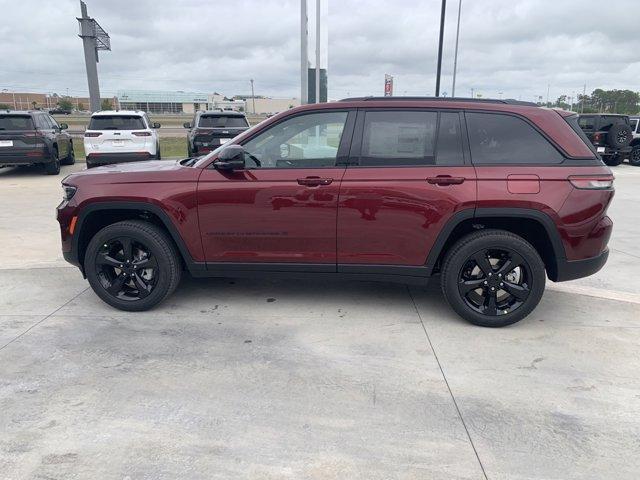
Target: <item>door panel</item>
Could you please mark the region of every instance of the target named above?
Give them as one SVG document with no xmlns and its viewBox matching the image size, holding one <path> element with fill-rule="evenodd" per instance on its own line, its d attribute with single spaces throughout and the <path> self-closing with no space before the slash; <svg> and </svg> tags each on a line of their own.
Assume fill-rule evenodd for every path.
<svg viewBox="0 0 640 480">
<path fill-rule="evenodd" d="M 328 264 L 331 271 L 335 271 L 336 257 L 336 231 L 338 196 L 341 181 L 346 167 L 336 165 L 347 156 L 355 115 L 346 111 L 325 111 L 292 115 L 264 128 L 243 143 L 246 169 L 232 172 L 222 172 L 210 167 L 201 173 L 198 189 L 198 203 L 201 235 L 207 262 L 301 263 Z"/>
<path fill-rule="evenodd" d="M 472 166 L 444 167 L 378 168 L 357 167 L 347 169 L 342 181 L 338 214 L 338 264 L 366 263 L 396 265 L 423 265 L 438 234 L 452 215 L 461 210 L 474 207 L 476 192 L 475 172 Z M 430 184 L 428 179 L 446 175 L 450 178 L 463 179 L 462 183 L 447 185 Z"/>
<path fill-rule="evenodd" d="M 338 266 L 350 264 L 365 264 L 415 266 L 424 265 L 437 236 L 451 216 L 461 210 L 474 208 L 476 197 L 475 169 L 465 160 L 464 127 L 458 112 L 443 112 L 420 110 L 375 110 L 359 111 L 353 142 L 351 160 L 359 165 L 348 167 L 341 184 L 338 214 Z"/>
<path fill-rule="evenodd" d="M 304 169 L 257 169 L 228 173 L 215 170 L 204 170 L 199 180 L 198 195 L 200 226 L 204 250 L 207 262 L 275 262 L 336 263 L 336 222 L 338 191 L 345 167 L 334 168 Z M 299 180 L 305 181 L 309 177 L 321 179 L 327 184 L 300 185 Z"/>
</svg>

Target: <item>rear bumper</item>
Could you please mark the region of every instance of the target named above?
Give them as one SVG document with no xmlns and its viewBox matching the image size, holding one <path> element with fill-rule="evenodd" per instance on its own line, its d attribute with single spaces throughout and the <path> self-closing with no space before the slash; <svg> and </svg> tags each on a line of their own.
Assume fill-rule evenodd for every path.
<svg viewBox="0 0 640 480">
<path fill-rule="evenodd" d="M 554 281 L 558 282 L 572 280 L 592 275 L 602 269 L 608 258 L 609 254 L 609 250 L 607 247 L 600 255 L 586 259 L 570 261 L 566 260 L 559 262 L 558 269 L 558 278 Z"/>
<path fill-rule="evenodd" d="M 87 168 L 104 165 L 149 160 L 153 157 L 149 152 L 135 152 L 131 153 L 90 153 L 86 158 Z"/>
<path fill-rule="evenodd" d="M 51 158 L 43 151 L 41 152 L 34 152 L 30 154 L 22 153 L 16 153 L 14 154 L 10 153 L 0 154 L 0 165 L 1 167 L 29 165 L 47 163 L 51 161 Z"/>
</svg>

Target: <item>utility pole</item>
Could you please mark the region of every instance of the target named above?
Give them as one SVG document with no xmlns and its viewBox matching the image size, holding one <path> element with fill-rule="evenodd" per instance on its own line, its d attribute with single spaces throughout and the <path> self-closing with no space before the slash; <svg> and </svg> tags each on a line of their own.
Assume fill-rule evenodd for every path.
<svg viewBox="0 0 640 480">
<path fill-rule="evenodd" d="M 442 59 L 443 43 L 444 30 L 444 26 L 446 7 L 446 0 L 442 0 L 440 27 L 439 40 L 438 55 L 437 64 L 436 83 L 435 96 L 438 97 L 440 96 L 440 87 Z"/>
<path fill-rule="evenodd" d="M 100 97 L 97 67 L 99 50 L 111 51 L 110 42 L 110 37 L 94 19 L 88 16 L 86 4 L 80 0 L 81 12 L 81 17 L 77 18 L 79 22 L 80 31 L 79 36 L 83 41 L 86 69 L 90 100 L 90 107 L 92 112 L 100 110 Z"/>
<path fill-rule="evenodd" d="M 256 113 L 255 103 L 254 84 L 254 80 L 250 78 L 252 96 L 253 112 L 254 116 Z"/>
<path fill-rule="evenodd" d="M 584 106 L 586 94 L 586 84 L 585 82 L 583 89 L 583 95 L 581 105 L 581 113 L 584 113 Z"/>
<path fill-rule="evenodd" d="M 320 31 L 321 25 L 321 7 L 320 0 L 316 0 L 316 38 L 315 59 L 316 63 L 315 70 L 315 97 L 316 103 L 320 103 L 320 45 L 321 35 Z"/>
<path fill-rule="evenodd" d="M 457 68 L 458 50 L 459 42 L 460 22 L 461 18 L 461 10 L 462 0 L 459 0 L 458 15 L 457 20 L 456 39 L 455 43 L 454 64 L 453 74 L 452 91 L 452 98 L 455 97 L 456 80 Z"/>
<path fill-rule="evenodd" d="M 550 85 L 548 82 L 547 88 L 546 105 L 548 108 L 549 106 L 549 101 L 550 89 Z"/>
<path fill-rule="evenodd" d="M 300 32 L 301 38 L 301 104 L 303 105 L 308 103 L 308 71 L 309 67 L 308 60 L 308 25 L 307 4 L 307 0 L 301 0 L 301 30 Z"/>
<path fill-rule="evenodd" d="M 474 89 L 475 88 L 471 87 L 471 98 L 474 98 Z"/>
</svg>

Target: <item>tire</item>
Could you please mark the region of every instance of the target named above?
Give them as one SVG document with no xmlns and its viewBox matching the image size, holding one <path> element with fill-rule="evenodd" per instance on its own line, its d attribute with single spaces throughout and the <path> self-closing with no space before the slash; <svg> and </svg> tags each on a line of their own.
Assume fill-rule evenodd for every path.
<svg viewBox="0 0 640 480">
<path fill-rule="evenodd" d="M 90 241 L 85 255 L 84 264 L 86 276 L 94 292 L 106 303 L 118 309 L 126 311 L 144 311 L 156 306 L 171 294 L 179 283 L 182 271 L 180 257 L 173 242 L 163 230 L 150 223 L 137 220 L 127 220 L 110 225 L 100 230 Z M 126 245 L 131 245 L 128 249 L 130 253 L 125 255 Z M 118 292 L 109 293 L 108 288 Z"/>
<path fill-rule="evenodd" d="M 161 153 L 159 143 L 157 146 L 155 159 L 160 160 L 161 160 Z"/>
<path fill-rule="evenodd" d="M 629 145 L 633 139 L 632 129 L 626 124 L 613 124 L 607 133 L 606 141 L 609 146 L 613 148 L 621 148 L 625 147 Z"/>
<path fill-rule="evenodd" d="M 629 163 L 634 166 L 640 166 L 640 144 L 634 146 L 632 151 L 629 157 Z"/>
<path fill-rule="evenodd" d="M 63 165 L 71 165 L 75 164 L 75 155 L 72 141 L 69 148 L 70 148 L 68 156 L 60 162 L 62 166 Z"/>
<path fill-rule="evenodd" d="M 469 234 L 461 239 L 450 248 L 444 259 L 441 277 L 441 288 L 448 303 L 459 316 L 473 324 L 486 327 L 503 327 L 520 321 L 533 311 L 539 302 L 544 291 L 546 278 L 544 264 L 534 247 L 522 238 L 509 232 L 500 230 L 482 230 Z M 474 257 L 480 260 L 475 262 Z"/>
<path fill-rule="evenodd" d="M 44 170 L 47 175 L 58 175 L 60 172 L 60 161 L 58 155 L 58 148 L 54 146 L 52 150 L 52 157 L 50 162 L 44 164 Z"/>
<path fill-rule="evenodd" d="M 623 161 L 624 160 L 622 156 L 620 155 L 612 155 L 614 156 L 609 156 L 603 157 L 603 162 L 608 166 L 616 166 L 620 165 Z"/>
</svg>

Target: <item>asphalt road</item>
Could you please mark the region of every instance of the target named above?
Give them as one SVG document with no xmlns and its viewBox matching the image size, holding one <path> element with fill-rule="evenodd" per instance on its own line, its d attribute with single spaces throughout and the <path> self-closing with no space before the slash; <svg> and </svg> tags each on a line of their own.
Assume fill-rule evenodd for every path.
<svg viewBox="0 0 640 480">
<path fill-rule="evenodd" d="M 59 177 L 47 177 L 32 169 L 0 171 L 0 383 L 0 478 L 149 479 L 276 479 L 636 479 L 640 468 L 640 284 L 635 281 L 640 262 L 637 246 L 640 235 L 640 169 L 624 165 L 615 169 L 617 194 L 610 211 L 615 223 L 609 264 L 594 277 L 549 287 L 536 311 L 520 323 L 504 329 L 484 329 L 467 324 L 450 312 L 435 284 L 425 288 L 373 283 L 231 279 L 185 280 L 171 299 L 149 313 L 127 313 L 111 309 L 94 295 L 77 270 L 63 263 L 53 211 L 60 198 Z M 63 174 L 82 166 L 63 167 Z"/>
</svg>

